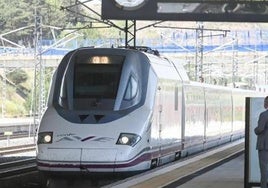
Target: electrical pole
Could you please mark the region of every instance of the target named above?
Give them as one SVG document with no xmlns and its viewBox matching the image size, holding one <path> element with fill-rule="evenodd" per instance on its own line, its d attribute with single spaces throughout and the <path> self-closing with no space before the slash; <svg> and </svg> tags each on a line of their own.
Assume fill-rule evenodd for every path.
<svg viewBox="0 0 268 188">
<path fill-rule="evenodd" d="M 198 28 L 196 30 L 196 46 L 197 50 L 196 50 L 195 67 L 195 81 L 197 81 L 204 82 L 203 73 L 203 41 L 204 35 L 203 37 L 204 28 L 203 23 L 198 22 Z"/>
<path fill-rule="evenodd" d="M 40 122 L 41 116 L 44 111 L 45 107 L 45 91 L 44 86 L 45 84 L 44 67 L 42 59 L 42 17 L 39 13 L 36 7 L 35 14 L 35 26 L 34 35 L 35 61 L 35 65 L 34 69 L 35 73 L 34 78 L 34 110 L 33 108 L 34 124 L 36 126 L 38 126 Z M 33 128 L 36 129 L 36 127 Z"/>
<path fill-rule="evenodd" d="M 232 45 L 233 56 L 232 65 L 232 81 L 234 89 L 236 87 L 236 83 L 235 82 L 237 81 L 238 69 L 238 48 L 237 50 L 238 45 L 237 32 L 235 35 L 235 38 L 233 38 L 234 42 Z"/>
<path fill-rule="evenodd" d="M 136 46 L 136 20 L 126 20 L 125 25 L 125 46 L 126 48 L 131 46 L 135 48 Z"/>
</svg>

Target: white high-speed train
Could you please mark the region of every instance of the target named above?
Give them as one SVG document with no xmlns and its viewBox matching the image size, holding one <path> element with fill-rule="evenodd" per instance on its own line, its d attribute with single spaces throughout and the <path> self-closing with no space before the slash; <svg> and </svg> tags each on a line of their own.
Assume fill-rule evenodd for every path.
<svg viewBox="0 0 268 188">
<path fill-rule="evenodd" d="M 37 166 L 40 171 L 49 174 L 64 172 L 68 173 L 78 173 L 82 172 L 90 174 L 100 173 L 135 172 L 143 171 L 174 160 L 186 155 L 203 150 L 244 137 L 245 96 L 255 96 L 255 92 L 199 83 L 190 82 L 185 71 L 182 66 L 160 56 L 132 49 L 98 48 L 80 48 L 68 53 L 62 60 L 53 76 L 47 108 L 41 120 L 38 131 L 37 152 Z"/>
</svg>

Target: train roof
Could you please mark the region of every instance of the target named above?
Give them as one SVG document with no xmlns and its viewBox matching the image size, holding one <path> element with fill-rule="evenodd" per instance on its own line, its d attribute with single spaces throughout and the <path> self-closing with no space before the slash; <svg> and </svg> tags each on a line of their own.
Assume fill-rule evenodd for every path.
<svg viewBox="0 0 268 188">
<path fill-rule="evenodd" d="M 150 52 L 148 53 L 147 51 L 143 51 L 140 53 L 144 53 L 147 57 L 151 63 L 155 63 L 160 64 L 164 66 L 167 66 L 176 71 L 180 78 L 183 82 L 189 82 L 190 80 L 186 71 L 184 67 L 183 66 L 183 62 L 178 59 L 162 56 L 158 53 Z M 168 74 L 167 72 L 164 74 Z"/>
<path fill-rule="evenodd" d="M 135 51 L 138 53 L 142 53 L 148 58 L 150 62 L 157 62 L 171 67 L 175 69 L 178 74 L 183 82 L 189 82 L 190 80 L 186 71 L 183 66 L 183 62 L 178 59 L 173 58 L 165 57 L 159 54 L 160 53 L 156 50 L 154 50 L 149 47 L 143 46 L 130 47 L 132 46 L 128 47 L 124 47 L 112 48 L 102 48 L 86 47 L 78 48 L 77 50 L 89 49 L 96 50 L 114 50 L 114 51 L 118 50 Z"/>
</svg>

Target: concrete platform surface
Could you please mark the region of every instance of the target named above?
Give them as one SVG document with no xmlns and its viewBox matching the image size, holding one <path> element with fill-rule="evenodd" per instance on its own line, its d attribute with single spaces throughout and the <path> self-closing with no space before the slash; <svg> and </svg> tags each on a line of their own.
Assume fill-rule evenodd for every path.
<svg viewBox="0 0 268 188">
<path fill-rule="evenodd" d="M 182 185 L 179 186 L 179 188 L 244 188 L 244 154 L 238 157 L 211 170 L 201 175 L 196 177 Z"/>
<path fill-rule="evenodd" d="M 106 186 L 106 188 L 122 188 L 126 187 L 137 188 L 173 188 L 177 187 L 194 188 L 210 187 L 221 188 L 220 185 L 221 183 L 224 187 L 233 188 L 243 188 L 244 180 L 244 144 L 243 139 L 220 147 L 188 158 L 177 161 L 169 165 L 157 168 L 112 184 Z M 206 175 L 211 171 L 213 176 L 207 175 L 207 177 L 203 179 L 196 179 L 202 182 L 195 182 L 196 178 L 200 178 Z M 234 183 L 234 186 L 228 184 L 230 184 Z M 218 172 L 214 172 L 215 169 Z M 225 183 L 225 181 L 229 183 Z"/>
</svg>

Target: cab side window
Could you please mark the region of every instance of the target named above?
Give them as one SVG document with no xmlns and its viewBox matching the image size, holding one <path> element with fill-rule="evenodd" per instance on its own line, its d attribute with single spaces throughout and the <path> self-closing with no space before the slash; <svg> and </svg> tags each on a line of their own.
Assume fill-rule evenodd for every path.
<svg viewBox="0 0 268 188">
<path fill-rule="evenodd" d="M 124 100 L 131 100 L 135 98 L 138 92 L 138 83 L 136 79 L 132 76 L 129 77 L 131 78 L 129 78 L 125 93 L 124 98 Z"/>
</svg>

